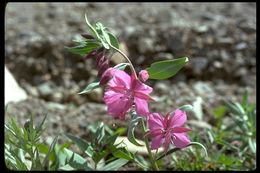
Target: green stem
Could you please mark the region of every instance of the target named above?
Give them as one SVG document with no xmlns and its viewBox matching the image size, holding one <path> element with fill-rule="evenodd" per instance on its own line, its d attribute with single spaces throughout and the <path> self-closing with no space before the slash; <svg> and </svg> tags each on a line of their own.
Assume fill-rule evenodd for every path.
<svg viewBox="0 0 260 173">
<path fill-rule="evenodd" d="M 148 152 L 149 158 L 154 170 L 159 171 L 158 165 L 157 164 L 152 154 L 149 144 L 147 137 L 144 137 L 145 141 L 145 144 Z M 145 134 L 145 126 L 143 118 L 142 120 L 142 125 L 143 131 Z"/>
<path fill-rule="evenodd" d="M 131 69 L 134 75 L 135 79 L 138 79 L 136 72 L 130 60 L 123 52 L 112 45 L 110 43 L 110 46 L 118 52 L 129 62 L 130 66 Z"/>
</svg>

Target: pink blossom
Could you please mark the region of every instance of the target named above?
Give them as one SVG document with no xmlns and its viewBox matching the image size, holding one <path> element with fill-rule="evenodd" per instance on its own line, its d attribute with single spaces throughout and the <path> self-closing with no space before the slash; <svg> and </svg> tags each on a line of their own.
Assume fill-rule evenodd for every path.
<svg viewBox="0 0 260 173">
<path fill-rule="evenodd" d="M 147 71 L 146 70 L 142 70 L 139 72 L 139 76 L 138 76 L 141 81 L 144 82 L 149 78 L 149 75 Z"/>
<path fill-rule="evenodd" d="M 189 138 L 188 138 L 186 133 L 192 129 L 182 127 L 185 122 L 186 122 L 187 118 L 186 114 L 183 110 L 178 109 L 173 113 L 172 114 L 174 115 L 170 115 L 170 113 L 167 113 L 165 117 L 158 113 L 153 113 L 149 114 L 148 119 L 148 125 L 150 130 L 148 134 L 152 136 L 151 147 L 153 149 L 158 149 L 162 144 L 165 149 L 165 151 L 167 151 L 169 147 L 170 143 L 172 143 L 178 148 L 183 148 L 187 146 L 190 142 Z"/>
<path fill-rule="evenodd" d="M 104 100 L 106 104 L 108 107 L 108 114 L 112 115 L 114 117 L 119 117 L 120 119 L 124 119 L 125 117 L 126 112 L 128 112 L 132 106 L 134 104 L 136 108 L 136 111 L 138 115 L 147 115 L 149 111 L 148 108 L 148 101 L 154 100 L 148 95 L 154 90 L 150 87 L 144 84 L 139 80 L 134 78 L 134 75 L 130 76 L 125 72 L 121 70 L 116 70 L 112 79 L 108 82 L 108 86 L 104 95 Z"/>
</svg>

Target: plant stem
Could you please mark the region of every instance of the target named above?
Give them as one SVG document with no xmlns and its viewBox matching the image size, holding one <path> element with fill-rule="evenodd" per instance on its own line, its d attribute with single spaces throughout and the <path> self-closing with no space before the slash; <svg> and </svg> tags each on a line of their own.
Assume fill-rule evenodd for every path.
<svg viewBox="0 0 260 173">
<path fill-rule="evenodd" d="M 147 137 L 145 135 L 144 139 L 145 137 L 145 144 L 147 149 L 151 164 L 152 164 L 154 170 L 159 171 L 158 165 L 157 164 L 152 154 L 149 144 Z M 145 126 L 143 118 L 142 120 L 142 125 L 143 131 L 145 134 Z"/>
<path fill-rule="evenodd" d="M 134 75 L 135 79 L 138 79 L 136 72 L 133 66 L 133 65 L 130 60 L 122 51 L 111 45 L 110 46 L 118 52 L 129 62 L 130 66 L 131 69 Z"/>
</svg>

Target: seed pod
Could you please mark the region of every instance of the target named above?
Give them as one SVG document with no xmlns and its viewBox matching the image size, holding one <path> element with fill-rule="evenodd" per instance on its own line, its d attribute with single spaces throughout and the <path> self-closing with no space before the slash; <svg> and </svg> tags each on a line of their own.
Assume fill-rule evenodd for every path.
<svg viewBox="0 0 260 173">
<path fill-rule="evenodd" d="M 87 39 L 94 39 L 94 37 L 88 33 L 84 33 L 82 34 L 81 35 L 81 36 Z"/>
<path fill-rule="evenodd" d="M 104 59 L 106 60 L 101 64 L 98 66 L 98 76 L 102 76 L 102 75 L 109 67 L 108 59 Z"/>
<path fill-rule="evenodd" d="M 92 51 L 84 57 L 84 60 L 90 59 L 91 57 L 95 57 L 97 54 L 97 50 L 94 50 Z"/>
</svg>

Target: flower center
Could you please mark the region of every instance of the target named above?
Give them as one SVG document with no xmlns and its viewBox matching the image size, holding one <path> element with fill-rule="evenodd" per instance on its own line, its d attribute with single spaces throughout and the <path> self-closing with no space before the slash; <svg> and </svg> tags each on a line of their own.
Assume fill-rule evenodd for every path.
<svg viewBox="0 0 260 173">
<path fill-rule="evenodd" d="M 121 97 L 121 99 L 126 99 L 130 101 L 134 100 L 134 91 L 130 89 L 126 89 L 123 91 L 123 95 L 125 96 Z"/>
</svg>

